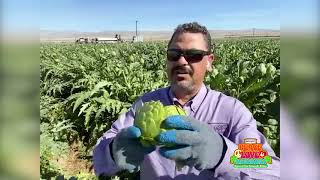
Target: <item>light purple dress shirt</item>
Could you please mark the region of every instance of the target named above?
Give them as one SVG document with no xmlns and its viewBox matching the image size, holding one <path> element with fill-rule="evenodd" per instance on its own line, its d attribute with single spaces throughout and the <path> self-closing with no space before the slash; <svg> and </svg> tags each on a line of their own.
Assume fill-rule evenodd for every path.
<svg viewBox="0 0 320 180">
<path fill-rule="evenodd" d="M 200 121 L 207 123 L 210 128 L 222 135 L 227 145 L 227 151 L 220 165 L 213 171 L 207 170 L 199 171 L 193 167 L 186 166 L 179 170 L 177 169 L 174 161 L 165 158 L 159 154 L 158 149 L 147 155 L 141 165 L 140 174 L 141 179 L 150 180 L 157 179 L 161 180 L 180 179 L 186 180 L 193 179 L 280 179 L 280 160 L 273 151 L 263 135 L 257 129 L 256 121 L 249 110 L 238 100 L 232 97 L 224 95 L 223 93 L 213 90 L 203 84 L 196 96 L 195 96 L 182 107 L 187 111 L 188 115 Z M 133 125 L 134 115 L 139 103 L 144 102 L 160 100 L 165 105 L 179 104 L 170 90 L 170 87 L 165 87 L 145 94 L 137 100 L 127 112 L 121 115 L 117 121 L 113 123 L 112 127 L 98 140 L 93 153 L 93 158 L 94 168 L 96 175 L 104 174 L 109 175 L 113 175 L 120 170 L 110 156 L 109 145 L 112 140 L 120 130 Z M 267 151 L 268 155 L 272 157 L 272 164 L 269 164 L 267 168 L 234 168 L 229 159 L 237 148 L 237 144 L 242 143 L 244 138 L 256 138 L 262 145 L 263 149 Z"/>
</svg>

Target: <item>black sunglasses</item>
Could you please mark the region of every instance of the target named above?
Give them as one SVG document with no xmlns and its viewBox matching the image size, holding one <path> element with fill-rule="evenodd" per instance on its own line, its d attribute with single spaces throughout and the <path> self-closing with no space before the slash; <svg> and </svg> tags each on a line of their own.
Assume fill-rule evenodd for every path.
<svg viewBox="0 0 320 180">
<path fill-rule="evenodd" d="M 167 52 L 167 57 L 168 61 L 178 61 L 181 56 L 182 56 L 189 62 L 197 62 L 202 60 L 205 55 L 209 55 L 210 53 L 211 52 L 202 50 L 194 49 L 189 49 L 185 50 L 177 49 L 168 49 Z"/>
</svg>

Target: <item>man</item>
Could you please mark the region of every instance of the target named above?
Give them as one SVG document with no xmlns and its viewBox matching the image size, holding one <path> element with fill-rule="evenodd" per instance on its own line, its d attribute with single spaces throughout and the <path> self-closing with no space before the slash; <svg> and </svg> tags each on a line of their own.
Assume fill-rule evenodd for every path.
<svg viewBox="0 0 320 180">
<path fill-rule="evenodd" d="M 134 103 L 127 113 L 123 114 L 99 140 L 94 150 L 93 159 L 95 171 L 97 175 L 105 174 L 112 175 L 122 170 L 136 171 L 140 170 L 140 179 L 232 179 L 236 178 L 247 179 L 279 179 L 280 161 L 266 141 L 265 137 L 257 130 L 256 122 L 247 108 L 238 100 L 208 88 L 203 83 L 206 72 L 210 70 L 214 59 L 211 49 L 211 37 L 206 28 L 195 22 L 179 25 L 176 29 L 168 45 L 167 56 L 167 71 L 171 86 L 153 91 L 143 95 Z M 135 111 L 144 103 L 153 100 L 159 100 L 165 105 L 177 105 L 181 107 L 187 112 L 188 116 L 172 116 L 163 121 L 166 126 L 173 129 L 160 134 L 157 138 L 160 142 L 173 144 L 169 147 L 143 147 L 138 140 L 141 134 L 139 129 L 133 126 Z M 237 148 L 237 144 L 242 143 L 245 138 L 256 138 L 272 158 L 272 164 L 267 168 L 262 169 L 258 168 L 236 169 L 230 163 L 230 158 Z"/>
</svg>

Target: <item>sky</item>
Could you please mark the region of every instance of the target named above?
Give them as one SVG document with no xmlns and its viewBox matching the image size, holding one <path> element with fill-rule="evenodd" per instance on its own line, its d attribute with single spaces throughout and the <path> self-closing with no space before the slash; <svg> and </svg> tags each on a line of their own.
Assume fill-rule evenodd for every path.
<svg viewBox="0 0 320 180">
<path fill-rule="evenodd" d="M 307 3 L 294 3 L 298 1 L 284 0 L 280 2 L 277 0 L 178 0 L 113 0 L 35 0 L 31 1 L 13 0 L 4 0 L 3 5 L 3 18 L 5 26 L 18 29 L 29 26 L 40 28 L 42 30 L 73 31 L 92 32 L 121 30 L 126 31 L 135 31 L 135 24 L 138 20 L 138 31 L 156 31 L 163 30 L 172 31 L 177 25 L 182 23 L 196 21 L 210 29 L 224 30 L 245 29 L 257 28 L 262 29 L 270 29 L 279 30 L 281 20 L 280 13 L 290 13 L 290 17 L 295 16 L 300 20 L 304 18 L 302 15 L 295 15 L 303 9 L 308 10 L 313 7 L 305 7 Z M 286 11 L 286 9 L 280 7 L 287 4 L 293 5 L 298 11 Z"/>
</svg>

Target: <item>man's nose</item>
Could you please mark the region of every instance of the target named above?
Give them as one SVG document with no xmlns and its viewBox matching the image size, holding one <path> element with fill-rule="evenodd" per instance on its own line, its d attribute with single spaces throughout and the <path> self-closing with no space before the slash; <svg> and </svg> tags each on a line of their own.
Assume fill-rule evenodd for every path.
<svg viewBox="0 0 320 180">
<path fill-rule="evenodd" d="M 181 64 L 182 65 L 188 64 L 188 62 L 184 56 L 182 55 L 181 55 L 178 60 L 177 63 Z"/>
</svg>

